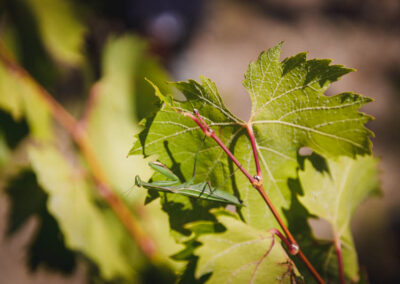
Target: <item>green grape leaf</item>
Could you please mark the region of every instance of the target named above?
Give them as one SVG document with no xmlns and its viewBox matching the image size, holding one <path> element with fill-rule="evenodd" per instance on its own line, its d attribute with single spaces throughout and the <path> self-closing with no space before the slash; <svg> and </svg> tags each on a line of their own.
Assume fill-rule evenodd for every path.
<svg viewBox="0 0 400 284">
<path fill-rule="evenodd" d="M 198 239 L 203 245 L 195 250 L 195 254 L 199 259 L 195 275 L 198 278 L 205 274 L 213 273 L 207 283 L 294 283 L 293 279 L 299 276 L 297 269 L 286 253 L 282 246 L 277 242 L 272 234 L 264 231 L 258 230 L 225 213 L 226 212 L 216 211 L 218 221 L 226 228 L 226 232 L 211 234 L 202 234 Z"/>
<path fill-rule="evenodd" d="M 343 256 L 344 269 L 346 276 L 353 281 L 357 283 L 359 276 L 359 271 L 356 253 L 350 229 L 350 221 L 355 211 L 361 202 L 369 196 L 379 193 L 379 186 L 377 166 L 377 159 L 369 156 L 355 158 L 354 160 L 344 156 L 334 160 L 328 160 L 328 171 L 319 171 L 314 168 L 309 160 L 305 160 L 304 171 L 299 172 L 300 181 L 304 192 L 304 196 L 299 196 L 299 200 L 307 209 L 312 214 L 328 221 L 332 226 L 334 238 L 340 239 Z M 337 257 L 333 243 L 322 259 L 323 274 L 328 274 L 327 277 L 337 277 L 337 275 L 329 275 L 332 271 L 337 273 Z"/>
<path fill-rule="evenodd" d="M 297 153 L 300 147 L 308 146 L 318 153 L 331 157 L 342 155 L 353 156 L 357 154 L 368 154 L 371 150 L 369 137 L 372 133 L 363 125 L 372 118 L 357 111 L 363 105 L 371 100 L 356 94 L 346 93 L 328 97 L 323 94 L 330 84 L 352 70 L 339 65 L 330 65 L 330 60 L 307 60 L 304 53 L 285 59 L 282 63 L 279 59 L 281 46 L 280 44 L 260 55 L 256 63 L 250 64 L 244 84 L 252 96 L 252 114 L 248 123 L 253 125 L 257 149 L 263 173 L 263 183 L 271 200 L 281 214 L 283 208 L 290 208 L 291 194 L 287 184 L 287 179 L 296 176 L 297 163 Z M 237 195 L 245 205 L 239 212 L 245 221 L 257 228 L 267 229 L 277 225 L 262 199 L 242 174 L 231 175 L 235 168 L 221 149 L 213 140 L 207 138 L 202 145 L 204 135 L 199 128 L 190 118 L 183 116 L 181 112 L 192 112 L 195 107 L 204 119 L 250 173 L 256 173 L 250 142 L 245 127 L 245 123 L 230 112 L 223 102 L 214 83 L 209 79 L 201 78 L 201 84 L 192 80 L 172 84 L 186 97 L 186 101 L 170 100 L 158 90 L 158 95 L 164 103 L 156 114 L 144 122 L 145 128 L 139 135 L 139 139 L 131 150 L 131 154 L 157 155 L 159 160 L 186 181 L 191 177 L 195 155 L 199 148 L 196 181 L 210 180 L 212 185 Z"/>
<path fill-rule="evenodd" d="M 72 7 L 72 2 L 68 1 L 50 0 L 28 0 L 27 2 L 31 8 L 34 15 L 37 21 L 40 33 L 48 50 L 59 61 L 71 65 L 76 65 L 82 63 L 83 59 L 83 55 L 82 53 L 86 28 L 80 20 L 75 12 L 77 10 Z"/>
<path fill-rule="evenodd" d="M 42 147 L 30 147 L 29 154 L 32 165 L 37 175 L 39 183 L 48 194 L 48 211 L 56 218 L 63 233 L 67 246 L 74 250 L 81 251 L 91 259 L 99 266 L 102 275 L 106 280 L 121 276 L 127 279 L 133 279 L 135 272 L 143 261 L 137 248 L 123 226 L 116 218 L 114 214 L 106 207 L 100 206 L 95 202 L 91 187 L 94 186 L 70 163 L 66 159 L 53 145 L 42 145 Z"/>
<path fill-rule="evenodd" d="M 302 146 L 307 146 L 326 157 L 334 157 L 340 155 L 345 155 L 353 157 L 357 154 L 367 154 L 371 153 L 370 131 L 362 126 L 372 118 L 357 111 L 360 107 L 372 100 L 353 93 L 345 93 L 328 97 L 323 95 L 330 83 L 338 80 L 340 76 L 353 71 L 340 65 L 330 65 L 331 60 L 306 60 L 306 54 L 302 53 L 286 59 L 281 64 L 279 60 L 281 46 L 279 45 L 266 52 L 261 53 L 256 63 L 251 63 L 245 77 L 244 85 L 249 92 L 252 100 L 252 107 L 250 121 L 253 121 L 259 147 L 272 147 L 272 150 L 278 150 L 282 154 L 291 156 L 292 152 Z M 279 148 L 274 144 L 280 144 Z"/>
</svg>

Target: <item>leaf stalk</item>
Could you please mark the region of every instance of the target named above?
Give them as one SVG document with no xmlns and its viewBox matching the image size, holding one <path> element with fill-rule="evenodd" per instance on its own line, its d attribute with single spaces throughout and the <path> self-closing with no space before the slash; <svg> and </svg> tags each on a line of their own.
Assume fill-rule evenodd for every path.
<svg viewBox="0 0 400 284">
<path fill-rule="evenodd" d="M 337 234 L 335 234 L 334 239 L 334 243 L 337 256 L 338 266 L 339 274 L 341 282 L 341 284 L 345 284 L 345 278 L 344 271 L 342 254 L 340 237 L 337 236 Z"/>
<path fill-rule="evenodd" d="M 247 131 L 249 136 L 252 147 L 253 154 L 256 166 L 257 176 L 261 178 L 261 182 L 262 180 L 262 173 L 258 156 L 257 151 L 256 143 L 253 128 L 251 123 L 247 123 L 246 126 Z"/>
</svg>

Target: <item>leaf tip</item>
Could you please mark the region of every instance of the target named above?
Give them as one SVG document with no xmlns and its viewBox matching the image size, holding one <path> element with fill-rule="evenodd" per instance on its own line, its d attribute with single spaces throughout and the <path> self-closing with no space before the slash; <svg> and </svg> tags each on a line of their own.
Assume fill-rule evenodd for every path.
<svg viewBox="0 0 400 284">
<path fill-rule="evenodd" d="M 162 94 L 158 86 L 149 79 L 146 76 L 145 79 L 154 89 L 155 90 L 155 94 L 160 100 L 162 102 L 169 106 L 172 106 L 173 104 L 173 100 L 171 96 Z"/>
</svg>

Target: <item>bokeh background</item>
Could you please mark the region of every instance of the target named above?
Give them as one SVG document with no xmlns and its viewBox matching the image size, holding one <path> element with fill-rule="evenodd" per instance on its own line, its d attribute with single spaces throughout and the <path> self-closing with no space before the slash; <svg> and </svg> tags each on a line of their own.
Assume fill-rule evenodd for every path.
<svg viewBox="0 0 400 284">
<path fill-rule="evenodd" d="M 243 75 L 250 61 L 254 61 L 260 52 L 284 40 L 282 58 L 304 51 L 308 51 L 308 58 L 332 58 L 334 63 L 357 69 L 330 87 L 328 95 L 351 90 L 376 100 L 363 108 L 364 112 L 373 115 L 376 119 L 367 125 L 375 134 L 373 151 L 380 159 L 382 197 L 367 200 L 357 212 L 352 225 L 360 263 L 367 271 L 371 283 L 400 283 L 400 193 L 398 189 L 400 166 L 400 30 L 400 0 L 255 0 L 251 1 L 203 0 L 137 0 L 101 1 L 72 1 L 79 15 L 87 15 L 84 48 L 94 71 L 91 76 L 99 77 L 100 52 L 110 34 L 135 33 L 147 39 L 149 52 L 158 58 L 175 80 L 197 79 L 201 74 L 215 81 L 226 103 L 240 118 L 247 119 L 250 109 L 250 100 L 242 85 Z M 5 235 L 10 207 L 10 203 L 5 195 L 0 194 L 0 275 L 5 275 L 14 283 L 85 283 L 85 268 L 80 266 L 68 276 L 40 268 L 33 272 L 26 268 L 26 248 L 39 225 L 33 217 L 10 238 Z M 42 67 L 47 60 L 42 48 L 33 37 L 34 27 L 29 27 L 20 39 L 23 44 L 24 66 L 64 104 L 79 112 L 79 106 L 85 99 L 84 72 L 66 67 L 61 77 L 50 72 L 51 65 Z M 23 0 L 0 0 L 0 37 L 5 35 L 9 18 L 15 20 L 22 26 L 30 21 L 24 9 Z M 317 234 L 328 235 L 323 224 L 315 224 Z M 39 69 L 49 67 L 45 73 Z"/>
</svg>

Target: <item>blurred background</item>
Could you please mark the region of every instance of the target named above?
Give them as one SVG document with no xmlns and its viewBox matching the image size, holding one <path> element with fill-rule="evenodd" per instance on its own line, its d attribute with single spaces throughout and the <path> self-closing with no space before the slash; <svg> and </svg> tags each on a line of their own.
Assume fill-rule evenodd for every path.
<svg viewBox="0 0 400 284">
<path fill-rule="evenodd" d="M 197 79 L 201 74 L 215 81 L 224 100 L 234 113 L 243 119 L 247 119 L 250 111 L 250 100 L 242 84 L 243 76 L 250 61 L 254 61 L 260 52 L 284 41 L 282 58 L 306 51 L 309 58 L 332 58 L 334 63 L 357 69 L 330 87 L 328 95 L 351 91 L 375 99 L 362 110 L 376 118 L 368 126 L 375 134 L 373 151 L 381 160 L 380 166 L 383 197 L 368 199 L 357 212 L 352 224 L 360 263 L 367 271 L 371 283 L 400 283 L 400 193 L 398 189 L 400 166 L 400 32 L 400 0 L 272 0 L 235 1 L 219 0 L 210 1 L 202 0 L 168 0 L 68 1 L 0 0 L 0 37 L 11 38 L 18 50 L 20 61 L 27 70 L 61 102 L 73 112 L 79 113 L 87 97 L 90 81 L 95 81 L 101 77 L 101 52 L 110 34 L 134 33 L 146 39 L 146 49 L 168 72 L 173 80 Z M 39 223 L 32 217 L 12 236 L 6 234 L 11 201 L 3 192 L 0 196 L 0 274 L 11 283 L 85 283 L 85 268 L 80 266 L 67 275 L 40 268 L 33 271 L 26 268 L 27 248 L 37 229 Z M 83 67 L 51 59 L 38 35 L 41 25 L 47 25 L 46 17 L 54 17 L 55 31 L 60 36 L 71 37 L 70 44 L 80 44 L 88 59 Z M 52 2 L 66 2 L 76 15 L 83 20 L 84 28 L 73 30 L 72 24 L 47 13 L 47 4 L 50 10 Z M 138 97 L 145 105 L 148 100 L 148 108 L 136 109 L 139 120 L 151 110 L 151 97 Z M 83 43 L 74 43 L 73 35 L 68 34 L 68 29 L 72 29 L 72 33 L 83 33 Z M 138 85 L 145 89 L 145 84 L 141 78 Z M 2 114 L 2 124 L 7 118 Z M 72 54 L 70 63 L 76 58 Z"/>
</svg>

